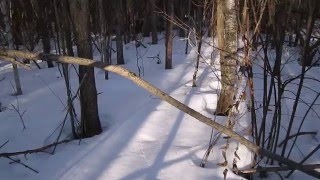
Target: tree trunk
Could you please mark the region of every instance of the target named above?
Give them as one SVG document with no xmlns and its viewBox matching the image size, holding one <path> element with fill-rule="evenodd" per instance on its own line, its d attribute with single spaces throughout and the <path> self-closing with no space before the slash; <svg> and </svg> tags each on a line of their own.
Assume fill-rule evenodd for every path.
<svg viewBox="0 0 320 180">
<path fill-rule="evenodd" d="M 172 24 L 174 13 L 173 0 L 166 0 L 166 11 L 168 18 L 167 16 L 166 25 L 166 43 L 165 41 L 166 47 L 166 54 L 165 65 L 165 69 L 172 69 L 172 40 L 173 30 L 172 32 L 173 26 L 173 22 Z"/>
<path fill-rule="evenodd" d="M 217 105 L 216 114 L 225 116 L 228 115 L 229 111 L 233 105 L 235 93 L 235 87 L 237 79 L 236 80 L 237 56 L 236 57 L 237 49 L 237 22 L 236 15 L 235 4 L 234 0 L 226 0 L 228 1 L 219 0 L 217 10 L 217 30 L 220 52 L 220 57 L 221 79 L 221 90 L 219 98 Z"/>
<path fill-rule="evenodd" d="M 186 7 L 185 3 L 186 4 L 185 0 L 180 0 L 179 3 L 180 8 L 179 9 L 179 17 L 180 21 L 184 22 L 182 23 L 188 23 L 186 22 L 185 21 L 185 17 Z M 185 37 L 186 34 L 185 31 L 184 27 L 179 27 L 179 37 Z"/>
<path fill-rule="evenodd" d="M 142 30 L 143 37 L 148 37 L 150 36 L 151 28 L 150 29 L 151 25 L 151 4 L 150 0 L 148 0 L 144 2 L 145 7 L 144 12 L 144 19 L 143 23 Z"/>
<path fill-rule="evenodd" d="M 191 7 L 191 0 L 188 0 L 188 4 L 187 15 L 187 22 L 188 20 L 187 24 L 189 27 L 187 28 L 192 28 L 190 27 L 191 21 L 190 15 Z M 188 29 L 186 33 L 187 38 L 186 41 L 185 54 L 188 54 L 189 38 L 189 36 L 188 38 L 190 30 Z"/>
<path fill-rule="evenodd" d="M 124 60 L 123 51 L 122 31 L 123 26 L 122 19 L 122 4 L 121 0 L 119 0 L 115 2 L 116 4 L 115 12 L 116 14 L 116 39 L 117 57 L 117 63 L 118 65 L 125 64 Z"/>
<path fill-rule="evenodd" d="M 100 29 L 100 37 L 101 51 L 101 61 L 107 63 L 109 63 L 107 59 L 108 59 L 107 49 L 106 42 L 107 44 L 106 40 L 107 36 L 106 31 L 106 25 L 107 27 L 105 13 L 104 9 L 103 0 L 98 0 L 99 11 Z M 105 79 L 108 79 L 108 73 L 106 70 L 105 75 Z"/>
<path fill-rule="evenodd" d="M 155 0 L 150 0 L 151 17 L 152 33 L 152 44 L 158 44 L 157 28 L 157 24 L 158 20 L 157 15 L 155 11 L 155 5 L 156 7 Z"/>
<path fill-rule="evenodd" d="M 81 137 L 90 137 L 101 133 L 102 131 L 98 113 L 97 96 L 97 92 L 95 82 L 94 70 L 93 67 L 80 66 L 79 67 L 80 98 L 81 114 Z M 79 57 L 88 58 L 92 59 L 92 46 L 90 37 L 89 24 L 89 0 L 83 0 L 79 1 L 69 1 L 70 5 L 70 9 L 71 15 L 73 21 L 77 47 Z"/>
<path fill-rule="evenodd" d="M 49 11 L 48 7 L 51 7 L 45 4 L 49 2 L 47 2 L 40 0 L 37 2 L 39 3 L 39 7 L 37 9 L 39 17 L 38 22 L 38 28 L 40 32 L 40 35 L 42 39 L 43 50 L 45 54 L 46 53 L 49 54 L 51 49 L 49 32 L 50 30 L 50 22 L 48 16 Z M 48 69 L 54 67 L 53 63 L 51 62 L 47 62 Z"/>
<path fill-rule="evenodd" d="M 203 13 L 201 16 L 201 8 L 199 7 L 198 6 L 197 13 L 197 23 L 198 21 L 197 27 L 196 34 L 198 42 L 197 43 L 197 56 L 195 70 L 193 76 L 192 87 L 196 87 L 197 86 L 196 83 L 197 73 L 199 68 L 199 64 L 201 56 L 202 38 L 203 34 L 202 29 L 203 22 L 205 22 L 205 11 L 206 7 L 203 8 L 204 9 L 202 13 Z M 206 4 L 206 0 L 205 0 L 205 4 Z"/>
<path fill-rule="evenodd" d="M 10 8 L 11 10 L 10 1 L 8 0 L 3 0 L 1 3 L 1 10 L 3 15 L 3 19 L 5 24 L 5 32 L 7 33 L 8 47 L 8 48 L 13 50 L 14 48 L 14 46 L 12 32 L 10 20 Z M 16 64 L 14 63 L 12 63 L 13 69 L 14 79 L 16 87 L 15 91 L 15 95 L 20 95 L 22 94 L 22 90 L 20 82 L 18 69 Z"/>
</svg>

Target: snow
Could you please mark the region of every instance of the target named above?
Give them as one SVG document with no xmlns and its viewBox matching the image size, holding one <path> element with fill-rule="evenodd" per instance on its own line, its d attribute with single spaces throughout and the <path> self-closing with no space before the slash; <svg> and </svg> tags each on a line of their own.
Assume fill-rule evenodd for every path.
<svg viewBox="0 0 320 180">
<path fill-rule="evenodd" d="M 132 82 L 114 74 L 109 74 L 110 80 L 104 80 L 104 72 L 96 69 L 96 80 L 98 95 L 99 114 L 103 129 L 103 134 L 87 139 L 77 140 L 58 146 L 54 155 L 42 153 L 13 157 L 40 172 L 35 173 L 17 163 L 11 163 L 8 159 L 0 158 L 0 179 L 30 179 L 34 180 L 51 179 L 76 180 L 95 179 L 103 180 L 111 179 L 223 179 L 223 168 L 215 165 L 224 161 L 220 148 L 225 145 L 226 140 L 220 139 L 210 155 L 205 168 L 201 168 L 199 165 L 208 146 L 211 128 L 201 123 L 137 86 Z M 30 71 L 19 68 L 23 95 L 16 97 L 10 95 L 12 91 L 13 76 L 10 63 L 0 62 L 0 78 L 5 77 L 0 83 L 0 101 L 6 109 L 0 113 L 0 145 L 9 139 L 8 144 L 1 148 L 0 152 L 11 152 L 37 148 L 54 142 L 58 134 L 55 130 L 63 121 L 65 114 L 66 94 L 64 81 L 57 67 L 49 69 L 43 68 L 39 70 L 34 67 Z M 156 45 L 146 44 L 152 41 L 146 37 L 143 41 L 147 48 L 139 47 L 138 51 L 142 58 L 137 62 L 135 45 L 131 43 L 125 45 L 124 50 L 125 63 L 124 67 L 138 74 L 137 64 L 144 70 L 143 78 L 185 104 L 220 123 L 225 124 L 225 118 L 219 117 L 214 117 L 213 112 L 216 107 L 217 95 L 219 88 L 218 76 L 219 72 L 218 56 L 214 55 L 215 60 L 213 67 L 208 66 L 213 48 L 208 44 L 204 43 L 202 50 L 206 59 L 201 59 L 197 81 L 197 87 L 191 87 L 197 48 L 192 48 L 189 54 L 184 55 L 185 41 L 176 37 L 174 40 L 173 63 L 174 70 L 164 70 L 164 38 Z M 239 146 L 237 153 L 241 158 L 238 162 L 238 167 L 249 167 L 252 155 L 245 147 L 235 141 L 231 141 L 227 154 L 229 165 L 228 179 L 244 179 L 231 172 L 234 150 Z M 235 130 L 242 135 L 247 134 L 246 130 L 250 123 L 246 108 L 242 107 L 240 111 Z M 27 129 L 22 130 L 22 125 L 17 112 L 9 109 L 12 105 L 17 106 L 18 103 L 21 111 L 26 111 L 23 117 Z M 71 66 L 71 81 L 73 92 L 77 89 L 79 83 L 74 70 Z M 63 131 L 63 138 L 70 136 L 69 122 L 66 122 L 66 126 Z M 156 59 L 146 58 L 152 56 L 156 56 L 159 52 L 162 64 L 158 64 Z M 288 66 L 288 71 L 292 77 L 297 71 Z M 305 177 L 302 173 L 295 172 L 293 177 Z M 99 53 L 95 52 L 94 59 L 99 60 Z M 319 163 L 319 153 L 317 157 L 314 163 Z M 46 66 L 45 62 L 40 64 L 42 68 Z M 310 152 L 311 144 L 306 151 Z M 319 75 L 319 71 L 314 71 L 317 75 Z M 78 111 L 78 102 L 75 103 Z M 205 40 L 210 42 L 210 37 Z"/>
</svg>

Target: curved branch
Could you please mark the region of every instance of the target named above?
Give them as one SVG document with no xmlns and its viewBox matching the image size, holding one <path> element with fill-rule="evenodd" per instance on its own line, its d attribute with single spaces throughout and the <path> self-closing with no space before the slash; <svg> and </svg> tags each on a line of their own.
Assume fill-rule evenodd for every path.
<svg viewBox="0 0 320 180">
<path fill-rule="evenodd" d="M 320 173 L 314 170 L 307 169 L 302 165 L 295 162 L 289 159 L 273 153 L 258 146 L 247 139 L 228 128 L 220 124 L 205 116 L 184 104 L 180 102 L 146 81 L 139 77 L 134 73 L 120 66 L 114 65 L 107 65 L 106 63 L 89 59 L 73 57 L 45 54 L 40 54 L 20 51 L 12 50 L 0 50 L 0 55 L 8 56 L 13 58 L 17 57 L 30 59 L 34 60 L 38 60 L 40 59 L 48 61 L 56 61 L 64 63 L 72 64 L 76 64 L 85 66 L 94 67 L 108 71 L 113 72 L 130 80 L 139 86 L 143 88 L 152 94 L 157 96 L 168 103 L 193 117 L 199 121 L 227 135 L 231 138 L 239 142 L 255 153 L 273 159 L 293 168 L 301 171 L 313 177 L 320 178 Z"/>
<path fill-rule="evenodd" d="M 285 142 L 290 140 L 290 139 L 298 136 L 312 134 L 310 135 L 315 135 L 318 133 L 316 132 L 301 132 L 294 134 L 289 136 L 289 137 L 285 139 L 281 142 L 279 143 L 278 147 L 281 147 Z"/>
</svg>

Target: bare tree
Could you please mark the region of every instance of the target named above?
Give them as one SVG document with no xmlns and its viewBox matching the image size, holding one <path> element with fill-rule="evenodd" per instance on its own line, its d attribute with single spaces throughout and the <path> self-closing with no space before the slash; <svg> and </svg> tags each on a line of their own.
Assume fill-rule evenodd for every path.
<svg viewBox="0 0 320 180">
<path fill-rule="evenodd" d="M 82 132 L 81 137 L 90 137 L 101 133 L 102 131 L 101 125 L 98 114 L 97 95 L 96 84 L 95 86 L 94 67 L 88 67 L 79 65 L 79 70 L 80 94 L 81 118 L 81 124 Z M 89 28 L 89 0 L 84 0 L 80 1 L 69 1 L 71 15 L 74 27 L 74 32 L 76 37 L 76 41 L 78 53 L 78 57 L 88 58 L 92 58 L 92 47 Z"/>
</svg>

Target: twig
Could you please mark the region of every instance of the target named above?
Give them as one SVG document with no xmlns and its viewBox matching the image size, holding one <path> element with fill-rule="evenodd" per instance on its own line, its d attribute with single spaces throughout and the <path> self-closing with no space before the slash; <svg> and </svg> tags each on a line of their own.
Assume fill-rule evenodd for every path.
<svg viewBox="0 0 320 180">
<path fill-rule="evenodd" d="M 19 164 L 23 166 L 28 169 L 29 169 L 34 172 L 37 173 L 39 173 L 39 171 L 38 171 L 23 163 L 19 160 L 16 160 L 8 156 L 5 157 L 13 161 L 14 162 Z"/>
<path fill-rule="evenodd" d="M 316 132 L 301 132 L 294 134 L 289 136 L 289 137 L 285 139 L 281 142 L 279 143 L 278 147 L 281 147 L 284 143 L 286 141 L 290 140 L 292 138 L 303 135 L 308 135 L 308 134 L 312 135 L 316 135 L 318 133 Z"/>
<path fill-rule="evenodd" d="M 6 145 L 9 141 L 8 139 L 7 141 L 0 146 L 0 149 Z"/>
<path fill-rule="evenodd" d="M 19 101 L 17 97 L 18 96 L 15 96 L 16 98 L 17 105 L 16 106 L 12 104 L 11 105 L 12 109 L 10 110 L 14 110 L 18 115 L 23 126 L 23 130 L 27 129 L 26 128 L 26 126 L 24 122 L 23 116 L 26 112 L 28 110 L 25 110 L 21 113 Z"/>
<path fill-rule="evenodd" d="M 311 152 L 301 161 L 300 162 L 299 164 L 302 164 L 303 163 L 308 159 L 315 153 L 320 149 L 320 144 Z M 288 177 L 296 170 L 294 169 L 291 171 L 290 171 L 286 177 L 286 178 L 290 178 Z"/>
<path fill-rule="evenodd" d="M 5 153 L 0 153 L 0 157 L 8 157 L 20 155 L 34 154 L 35 153 L 42 152 L 44 153 L 46 149 L 47 149 L 60 144 L 67 143 L 73 140 L 74 139 L 67 139 L 69 140 L 65 140 L 58 142 L 56 142 L 52 144 L 38 148 L 29 150 L 13 152 Z"/>
</svg>

